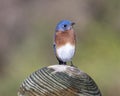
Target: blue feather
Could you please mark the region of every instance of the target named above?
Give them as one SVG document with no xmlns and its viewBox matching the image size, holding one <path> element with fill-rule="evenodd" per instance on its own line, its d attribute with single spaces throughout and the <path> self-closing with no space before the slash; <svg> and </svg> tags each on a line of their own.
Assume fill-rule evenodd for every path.
<svg viewBox="0 0 120 96">
<path fill-rule="evenodd" d="M 74 23 L 68 20 L 63 20 L 59 22 L 56 27 L 56 31 L 63 31 L 70 30 L 72 27 L 72 23 Z"/>
</svg>

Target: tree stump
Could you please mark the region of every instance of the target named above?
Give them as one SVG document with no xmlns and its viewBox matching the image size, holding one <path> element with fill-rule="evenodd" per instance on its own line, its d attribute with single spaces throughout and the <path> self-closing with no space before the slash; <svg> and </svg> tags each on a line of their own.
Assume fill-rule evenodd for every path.
<svg viewBox="0 0 120 96">
<path fill-rule="evenodd" d="M 65 65 L 54 65 L 46 67 L 45 67 L 34 72 L 28 77 L 26 78 L 20 86 L 19 93 L 18 91 L 18 96 L 102 96 L 100 91 L 98 87 L 91 77 L 77 68 L 71 66 Z"/>
</svg>

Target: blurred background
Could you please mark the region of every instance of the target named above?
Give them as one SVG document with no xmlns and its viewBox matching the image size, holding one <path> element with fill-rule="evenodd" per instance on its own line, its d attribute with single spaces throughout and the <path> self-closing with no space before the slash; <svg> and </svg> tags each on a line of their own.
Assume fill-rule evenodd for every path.
<svg viewBox="0 0 120 96">
<path fill-rule="evenodd" d="M 55 27 L 58 22 L 63 19 L 67 19 L 76 22 L 74 28 L 77 35 L 77 44 L 76 53 L 73 59 L 74 64 L 79 68 L 91 76 L 95 81 L 99 87 L 103 95 L 104 96 L 120 96 L 120 0 L 62 0 L 0 0 L 0 96 L 17 96 L 17 92 L 22 81 L 33 72 L 43 67 L 58 63 L 54 55 L 52 46 L 53 42 L 53 38 Z"/>
</svg>

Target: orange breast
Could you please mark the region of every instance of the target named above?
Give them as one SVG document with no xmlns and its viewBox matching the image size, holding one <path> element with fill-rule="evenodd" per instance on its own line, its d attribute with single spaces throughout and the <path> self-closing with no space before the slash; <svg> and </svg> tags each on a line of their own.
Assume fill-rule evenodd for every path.
<svg viewBox="0 0 120 96">
<path fill-rule="evenodd" d="M 58 48 L 67 43 L 69 43 L 73 45 L 75 45 L 76 41 L 76 39 L 75 32 L 73 30 L 69 30 L 69 31 L 62 32 L 60 31 L 56 32 L 55 36 L 56 34 L 55 39 L 56 47 Z"/>
</svg>

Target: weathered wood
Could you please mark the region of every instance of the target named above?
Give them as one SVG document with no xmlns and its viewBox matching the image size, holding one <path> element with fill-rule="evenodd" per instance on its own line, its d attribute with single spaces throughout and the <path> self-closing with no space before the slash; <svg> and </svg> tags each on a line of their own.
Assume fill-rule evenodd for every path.
<svg viewBox="0 0 120 96">
<path fill-rule="evenodd" d="M 89 76 L 85 73 L 81 71 L 77 68 L 66 65 L 54 65 L 46 67 L 45 67 L 36 71 L 33 73 L 28 77 L 24 80 L 20 87 L 18 94 L 18 96 L 102 96 L 99 89 L 96 84 L 90 76 Z"/>
</svg>

